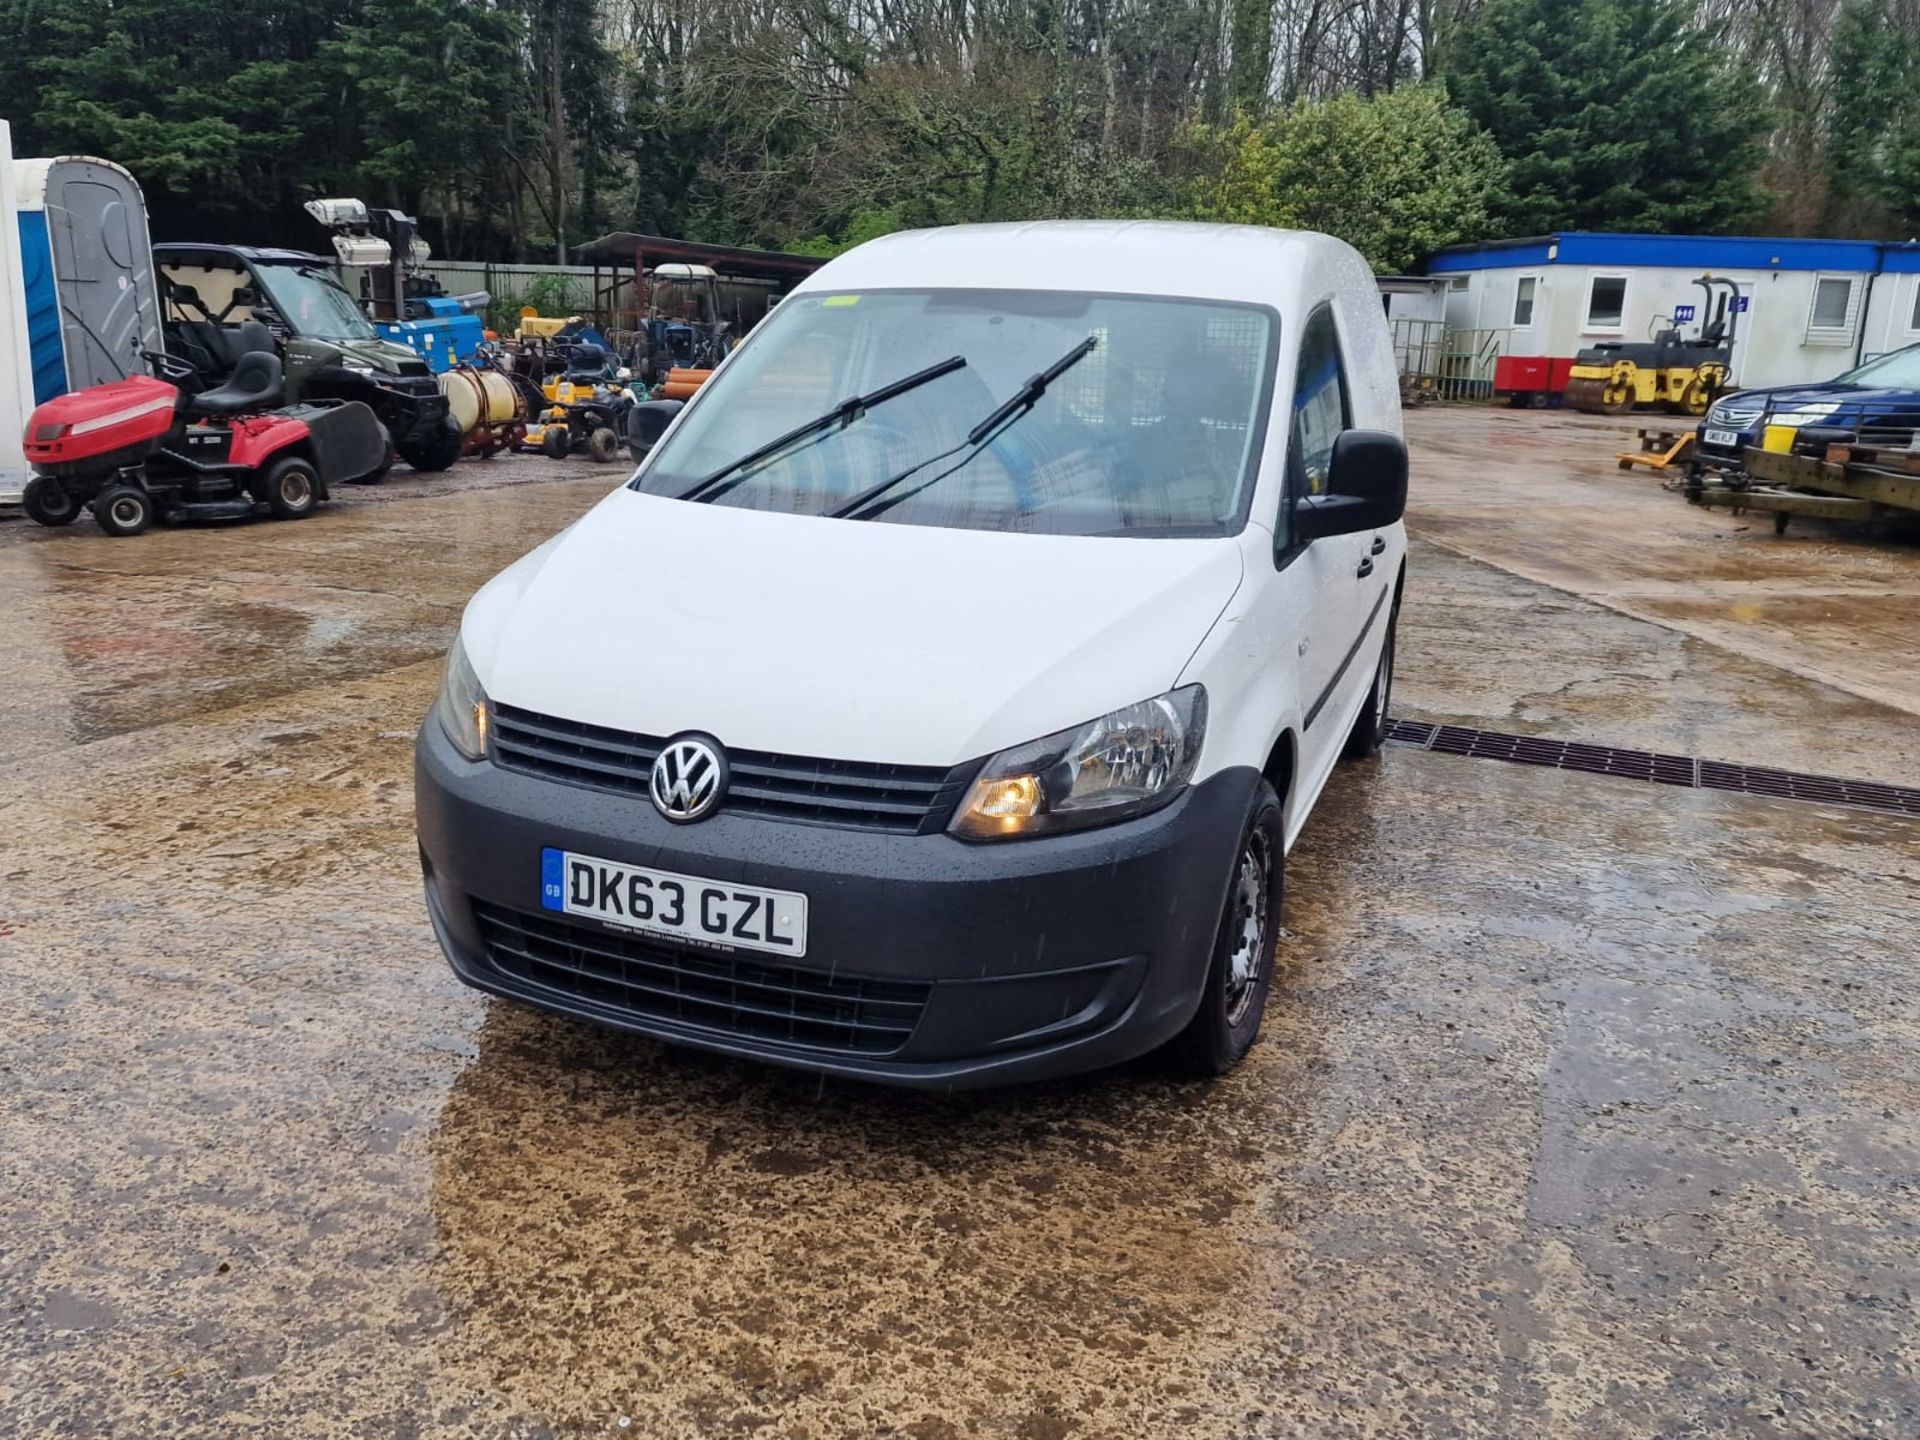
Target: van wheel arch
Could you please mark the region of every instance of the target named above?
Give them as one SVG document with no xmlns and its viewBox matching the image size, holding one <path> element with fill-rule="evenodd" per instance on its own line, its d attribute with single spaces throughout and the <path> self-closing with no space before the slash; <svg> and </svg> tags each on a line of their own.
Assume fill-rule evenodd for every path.
<svg viewBox="0 0 1920 1440">
<path fill-rule="evenodd" d="M 1260 772 L 1272 787 L 1280 802 L 1282 815 L 1291 818 L 1292 786 L 1296 771 L 1297 749 L 1296 739 L 1291 729 L 1286 729 L 1277 737 Z"/>
</svg>

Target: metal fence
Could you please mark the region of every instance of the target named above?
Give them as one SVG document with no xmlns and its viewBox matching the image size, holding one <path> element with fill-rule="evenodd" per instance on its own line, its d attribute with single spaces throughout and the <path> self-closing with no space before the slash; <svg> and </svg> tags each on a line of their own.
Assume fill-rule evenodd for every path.
<svg viewBox="0 0 1920 1440">
<path fill-rule="evenodd" d="M 514 328 L 525 305 L 548 317 L 587 316 L 606 330 L 638 324 L 631 266 L 603 265 L 597 273 L 601 290 L 595 290 L 596 270 L 592 267 L 432 260 L 426 268 L 451 294 L 485 291 L 489 296 L 487 323 L 504 334 Z M 770 298 L 782 288 L 773 282 L 721 275 L 717 283 L 720 312 L 738 335 L 749 329 L 768 311 Z"/>
<path fill-rule="evenodd" d="M 1495 363 L 1506 347 L 1508 329 L 1451 329 L 1440 319 L 1398 318 L 1390 322 L 1395 359 L 1404 394 L 1413 399 L 1482 400 L 1492 397 Z"/>
<path fill-rule="evenodd" d="M 593 267 L 435 260 L 430 260 L 424 270 L 455 296 L 483 290 L 490 298 L 486 313 L 486 323 L 498 330 L 512 330 L 523 306 L 531 306 L 546 316 L 593 315 L 601 298 L 595 295 Z M 339 275 L 351 294 L 362 294 L 363 269 L 342 266 Z M 603 285 L 610 276 L 602 271 Z"/>
<path fill-rule="evenodd" d="M 523 306 L 532 306 L 542 315 L 592 314 L 596 307 L 592 267 L 443 261 L 435 259 L 426 267 L 452 294 L 485 291 L 490 297 L 488 320 L 496 329 L 511 329 Z"/>
</svg>

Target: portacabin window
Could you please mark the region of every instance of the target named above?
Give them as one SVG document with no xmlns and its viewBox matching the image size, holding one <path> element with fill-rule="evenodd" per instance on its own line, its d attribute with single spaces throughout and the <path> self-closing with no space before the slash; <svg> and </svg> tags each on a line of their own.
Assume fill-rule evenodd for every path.
<svg viewBox="0 0 1920 1440">
<path fill-rule="evenodd" d="M 1807 343 L 1849 343 L 1853 336 L 1855 282 L 1852 276 L 1817 275 L 1814 282 L 1807 332 Z"/>
<path fill-rule="evenodd" d="M 1537 288 L 1537 276 L 1520 276 L 1517 281 L 1512 323 L 1514 328 L 1522 329 L 1531 327 L 1533 322 Z"/>
<path fill-rule="evenodd" d="M 1624 329 L 1627 277 L 1623 275 L 1595 275 L 1590 279 L 1584 327 L 1587 331 L 1616 332 Z"/>
<path fill-rule="evenodd" d="M 1471 282 L 1471 275 L 1466 273 L 1452 275 L 1449 284 L 1449 289 L 1454 292 L 1465 293 L 1470 290 Z"/>
</svg>

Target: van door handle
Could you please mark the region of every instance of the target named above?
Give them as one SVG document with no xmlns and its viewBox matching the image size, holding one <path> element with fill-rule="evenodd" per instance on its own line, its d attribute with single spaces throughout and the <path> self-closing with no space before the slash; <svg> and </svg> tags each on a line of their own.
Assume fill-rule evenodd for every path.
<svg viewBox="0 0 1920 1440">
<path fill-rule="evenodd" d="M 1359 578 L 1365 578 L 1371 575 L 1374 570 L 1373 560 L 1368 557 L 1362 559 L 1356 573 Z"/>
<path fill-rule="evenodd" d="M 1371 555 L 1376 556 L 1380 555 L 1386 550 L 1386 542 L 1382 536 L 1376 535 L 1372 541 L 1370 551 Z"/>
</svg>

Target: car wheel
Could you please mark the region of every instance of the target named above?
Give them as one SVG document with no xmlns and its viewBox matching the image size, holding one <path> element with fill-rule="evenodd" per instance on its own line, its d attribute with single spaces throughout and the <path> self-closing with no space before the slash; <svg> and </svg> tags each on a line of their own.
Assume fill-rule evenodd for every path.
<svg viewBox="0 0 1920 1440">
<path fill-rule="evenodd" d="M 571 435 L 565 424 L 550 424 L 543 430 L 539 444 L 541 453 L 548 458 L 557 460 L 566 458 L 571 451 Z"/>
<path fill-rule="evenodd" d="M 1168 1045 L 1168 1057 L 1183 1073 L 1208 1078 L 1224 1074 L 1243 1058 L 1256 1039 L 1270 988 L 1283 894 L 1284 828 L 1280 800 L 1264 778 L 1259 782 L 1251 813 L 1235 855 L 1234 864 L 1199 1006 L 1186 1028 Z"/>
<path fill-rule="evenodd" d="M 618 458 L 620 447 L 619 435 L 611 428 L 602 426 L 595 429 L 589 434 L 587 442 L 587 451 L 591 459 L 600 463 L 610 463 Z"/>
<path fill-rule="evenodd" d="M 416 471 L 426 473 L 443 471 L 453 465 L 459 457 L 463 438 L 458 422 L 448 416 L 427 440 L 398 446 L 400 458 Z"/>
<path fill-rule="evenodd" d="M 23 508 L 28 516 L 41 525 L 52 528 L 67 525 L 77 518 L 83 507 L 56 477 L 37 475 L 27 482 L 22 498 Z"/>
<path fill-rule="evenodd" d="M 1341 759 L 1350 761 L 1368 758 L 1377 753 L 1386 736 L 1390 723 L 1390 707 L 1396 645 L 1397 604 L 1390 613 L 1380 658 L 1366 699 L 1342 748 Z"/>
<path fill-rule="evenodd" d="M 303 518 L 313 512 L 319 502 L 319 484 L 317 471 L 308 461 L 297 457 L 286 457 L 274 464 L 266 473 L 262 488 L 265 500 L 274 516 L 279 519 L 288 520 Z"/>
<path fill-rule="evenodd" d="M 152 498 L 145 490 L 132 486 L 120 485 L 108 488 L 93 503 L 93 512 L 98 525 L 109 535 L 117 537 L 135 536 L 146 530 L 155 518 L 156 508 Z"/>
</svg>

